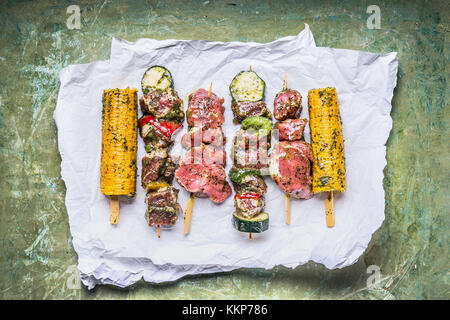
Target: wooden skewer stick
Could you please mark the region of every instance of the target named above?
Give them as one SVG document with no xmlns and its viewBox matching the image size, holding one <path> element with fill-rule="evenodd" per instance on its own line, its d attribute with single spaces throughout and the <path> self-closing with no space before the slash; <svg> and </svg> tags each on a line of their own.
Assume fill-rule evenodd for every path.
<svg viewBox="0 0 450 320">
<path fill-rule="evenodd" d="M 325 201 L 326 219 L 326 223 L 327 227 L 333 227 L 335 223 L 334 222 L 334 216 L 333 197 L 333 191 L 330 191 Z"/>
<path fill-rule="evenodd" d="M 157 237 L 160 238 L 160 225 L 157 225 Z"/>
<path fill-rule="evenodd" d="M 193 209 L 194 205 L 195 195 L 194 193 L 191 193 L 190 199 L 188 201 L 186 205 L 185 213 L 184 218 L 183 230 L 183 234 L 187 235 L 190 231 L 190 229 L 192 218 Z"/>
<path fill-rule="evenodd" d="M 252 68 L 250 64 L 249 71 L 252 71 Z"/>
<path fill-rule="evenodd" d="M 114 195 L 112 196 L 110 196 L 110 223 L 113 224 L 117 224 L 119 220 L 119 201 L 118 196 Z"/>
<path fill-rule="evenodd" d="M 290 225 L 291 221 L 291 208 L 290 195 L 286 193 L 285 194 L 285 223 L 288 225 Z M 284 73 L 283 90 L 285 90 L 287 89 L 287 74 L 286 72 Z"/>
<path fill-rule="evenodd" d="M 290 195 L 286 193 L 285 194 L 285 223 L 288 225 L 292 224 L 291 223 L 291 210 Z"/>
</svg>

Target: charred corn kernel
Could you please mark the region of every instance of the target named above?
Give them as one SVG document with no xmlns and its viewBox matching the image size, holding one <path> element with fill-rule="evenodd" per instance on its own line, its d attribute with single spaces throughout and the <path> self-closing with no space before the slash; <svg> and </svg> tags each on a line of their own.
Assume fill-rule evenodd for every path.
<svg viewBox="0 0 450 320">
<path fill-rule="evenodd" d="M 101 165 L 100 172 L 101 192 L 106 195 L 126 195 L 134 197 L 136 192 L 136 164 L 138 111 L 137 110 L 137 89 L 125 88 L 127 89 L 108 89 L 103 92 L 102 132 Z"/>
<path fill-rule="evenodd" d="M 314 157 L 313 168 L 313 178 L 312 187 L 314 193 L 334 191 L 339 192 L 345 191 L 346 185 L 345 161 L 342 128 L 336 89 L 331 87 L 326 88 L 310 90 L 308 94 L 308 105 L 310 121 L 311 143 Z"/>
</svg>

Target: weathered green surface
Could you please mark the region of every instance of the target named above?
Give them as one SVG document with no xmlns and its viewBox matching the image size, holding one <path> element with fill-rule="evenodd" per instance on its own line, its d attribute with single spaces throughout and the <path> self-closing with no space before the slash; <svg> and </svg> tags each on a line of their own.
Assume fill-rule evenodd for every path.
<svg viewBox="0 0 450 320">
<path fill-rule="evenodd" d="M 234 0 L 226 1 L 165 1 L 146 1 L 139 4 L 121 1 L 75 1 L 81 8 L 82 25 L 80 30 L 68 30 L 66 9 L 73 1 L 33 2 L 2 1 L 0 5 L 0 64 L 1 68 L 0 129 L 0 298 L 51 299 L 87 299 L 130 298 L 134 299 L 201 298 L 272 298 L 276 299 L 343 298 L 399 299 L 412 298 L 449 298 L 449 204 L 448 101 L 447 82 L 448 68 L 448 19 L 449 5 L 442 1 L 378 2 L 382 17 L 380 30 L 368 30 L 366 25 L 368 1 L 291 1 L 287 3 L 258 1 L 247 2 Z M 283 36 L 294 35 L 304 28 L 304 23 L 309 23 L 318 45 L 386 53 L 396 50 L 399 54 L 399 79 L 393 102 L 393 129 L 388 143 L 384 185 L 386 192 L 386 221 L 377 232 L 364 256 L 352 267 L 331 271 L 313 263 L 294 269 L 276 268 L 272 271 L 242 270 L 230 273 L 186 278 L 171 284 L 153 285 L 141 283 L 125 291 L 103 285 L 92 291 L 68 289 L 66 283 L 72 266 L 78 262 L 72 246 L 64 200 L 65 186 L 61 179 L 56 127 L 52 118 L 58 92 L 58 73 L 64 66 L 109 58 L 110 43 L 113 35 L 132 41 L 142 37 L 267 42 Z M 380 289 L 366 287 L 368 265 L 380 265 L 383 280 Z"/>
</svg>

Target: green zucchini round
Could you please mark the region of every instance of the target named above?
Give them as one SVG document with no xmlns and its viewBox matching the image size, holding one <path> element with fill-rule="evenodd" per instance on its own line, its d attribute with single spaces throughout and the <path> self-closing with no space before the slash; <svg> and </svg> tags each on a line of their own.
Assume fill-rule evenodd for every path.
<svg viewBox="0 0 450 320">
<path fill-rule="evenodd" d="M 241 216 L 234 211 L 232 219 L 233 227 L 241 232 L 256 233 L 260 233 L 268 230 L 269 226 L 269 217 L 268 213 L 263 212 L 251 218 L 245 218 Z"/>
<path fill-rule="evenodd" d="M 251 116 L 242 121 L 242 128 L 245 130 L 251 128 L 257 131 L 259 136 L 266 136 L 270 134 L 273 125 L 271 121 L 268 118 L 260 116 Z"/>
<path fill-rule="evenodd" d="M 173 80 L 170 71 L 164 67 L 156 65 L 149 68 L 144 74 L 141 81 L 142 90 L 144 94 L 157 90 L 165 90 L 173 87 Z"/>
<path fill-rule="evenodd" d="M 260 169 L 246 168 L 238 168 L 233 166 L 230 170 L 229 173 L 230 180 L 236 183 L 240 183 L 245 176 L 250 175 L 257 175 L 262 176 L 261 170 Z"/>
<path fill-rule="evenodd" d="M 242 71 L 233 78 L 230 87 L 230 92 L 233 99 L 238 102 L 252 102 L 261 101 L 264 99 L 265 87 L 265 82 L 253 71 Z"/>
</svg>

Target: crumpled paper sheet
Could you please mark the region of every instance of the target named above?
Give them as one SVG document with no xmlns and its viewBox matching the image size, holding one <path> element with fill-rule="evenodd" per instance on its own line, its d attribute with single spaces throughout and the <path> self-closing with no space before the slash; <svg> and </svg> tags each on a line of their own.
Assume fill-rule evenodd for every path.
<svg viewBox="0 0 450 320">
<path fill-rule="evenodd" d="M 270 269 L 276 265 L 294 267 L 312 260 L 331 269 L 348 266 L 357 260 L 384 219 L 383 169 L 386 164 L 385 146 L 392 124 L 390 112 L 398 65 L 396 53 L 382 55 L 355 51 L 315 47 L 311 32 L 307 26 L 298 36 L 283 38 L 268 44 L 142 39 L 134 43 L 113 39 L 110 61 L 101 61 L 90 64 L 66 67 L 60 74 L 61 85 L 54 117 L 58 128 L 58 143 L 62 159 L 61 172 L 67 188 L 66 203 L 74 246 L 79 258 L 79 269 L 83 283 L 90 288 L 101 282 L 125 287 L 141 279 L 151 282 L 173 281 L 185 275 L 226 271 L 242 267 Z M 231 99 L 228 89 L 229 83 L 237 72 L 252 67 L 266 82 L 266 101 L 271 109 L 275 94 L 281 89 L 284 71 L 288 71 L 288 86 L 300 91 L 304 98 L 302 116 L 307 118 L 307 93 L 309 89 L 330 86 L 337 87 L 343 125 L 347 174 L 347 191 L 334 197 L 336 225 L 330 229 L 325 226 L 324 195 L 317 195 L 311 200 L 292 200 L 292 223 L 288 227 L 284 222 L 284 194 L 271 180 L 267 178 L 266 210 L 270 215 L 270 229 L 249 241 L 248 236 L 233 229 L 231 219 L 234 208 L 232 196 L 219 206 L 206 199 L 196 199 L 190 235 L 182 236 L 182 216 L 174 227 L 161 230 L 161 238 L 157 239 L 155 229 L 147 227 L 145 219 L 144 191 L 138 183 L 136 199 L 121 199 L 119 225 L 109 225 L 109 199 L 100 193 L 99 178 L 101 135 L 101 93 L 106 88 L 131 86 L 140 89 L 140 80 L 145 70 L 153 64 L 164 65 L 170 69 L 174 78 L 175 88 L 187 104 L 187 94 L 196 89 L 208 86 L 213 80 L 213 90 L 217 95 L 225 98 L 225 131 L 229 139 L 227 146 L 229 155 L 233 134 L 240 126 L 232 124 Z M 186 122 L 183 130 L 178 133 L 172 154 L 184 154 L 178 142 L 187 128 Z M 179 201 L 183 208 L 189 197 L 188 193 L 174 182 L 175 186 L 180 188 Z M 143 141 L 138 139 L 138 159 L 144 155 Z M 305 137 L 309 142 L 309 131 L 307 127 Z M 138 173 L 142 170 L 138 161 Z"/>
</svg>

